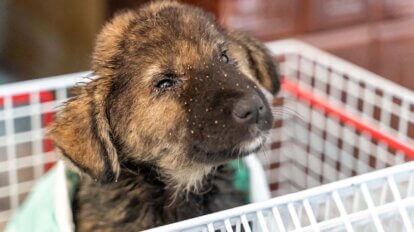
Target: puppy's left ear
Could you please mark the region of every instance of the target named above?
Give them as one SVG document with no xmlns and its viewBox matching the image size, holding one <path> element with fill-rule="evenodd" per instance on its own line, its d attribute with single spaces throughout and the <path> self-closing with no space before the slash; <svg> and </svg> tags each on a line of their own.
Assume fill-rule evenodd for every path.
<svg viewBox="0 0 414 232">
<path fill-rule="evenodd" d="M 111 134 L 111 130 L 106 112 L 106 95 L 108 83 L 103 83 L 104 79 L 96 79 L 83 86 L 78 87 L 78 95 L 67 102 L 62 110 L 57 115 L 56 119 L 49 129 L 48 135 L 53 140 L 63 156 L 85 174 L 102 183 L 110 183 L 116 181 L 120 173 L 120 165 L 118 161 L 118 157 L 117 150 L 112 140 Z"/>
<path fill-rule="evenodd" d="M 227 34 L 230 40 L 229 45 L 229 51 L 232 56 L 236 59 L 242 72 L 253 78 L 258 81 L 261 85 L 274 94 L 280 90 L 280 79 L 278 70 L 277 66 L 272 57 L 269 50 L 260 42 L 252 37 L 240 32 L 236 32 L 228 32 Z"/>
</svg>

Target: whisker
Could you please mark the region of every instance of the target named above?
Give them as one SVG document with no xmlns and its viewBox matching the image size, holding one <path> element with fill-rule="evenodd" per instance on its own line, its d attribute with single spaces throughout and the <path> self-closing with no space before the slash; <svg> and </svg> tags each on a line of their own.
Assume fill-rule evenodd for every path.
<svg viewBox="0 0 414 232">
<path fill-rule="evenodd" d="M 271 111 L 272 111 L 273 116 L 277 119 L 282 119 L 286 118 L 283 116 L 291 117 L 295 117 L 301 120 L 302 121 L 304 121 L 303 116 L 298 112 L 294 109 L 290 108 L 287 106 L 279 106 L 277 107 L 272 107 Z"/>
<path fill-rule="evenodd" d="M 270 163 L 270 161 L 268 157 L 267 156 L 266 150 L 267 150 L 265 146 L 265 142 L 263 141 L 267 141 L 269 138 L 270 134 L 266 134 L 264 135 L 266 138 L 266 140 L 262 140 L 260 146 L 260 150 L 256 153 L 260 154 L 258 153 L 263 153 L 263 154 L 265 158 L 267 163 Z"/>
<path fill-rule="evenodd" d="M 262 151 L 266 161 L 266 165 L 270 165 L 270 160 L 267 153 L 267 149 L 263 148 L 265 147 L 263 145 Z"/>
</svg>

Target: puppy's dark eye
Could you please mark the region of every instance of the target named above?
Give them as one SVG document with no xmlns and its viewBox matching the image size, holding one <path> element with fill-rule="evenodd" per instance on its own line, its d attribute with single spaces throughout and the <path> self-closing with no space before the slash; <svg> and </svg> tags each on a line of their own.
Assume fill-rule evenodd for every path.
<svg viewBox="0 0 414 232">
<path fill-rule="evenodd" d="M 156 86 L 156 88 L 164 90 L 172 87 L 177 83 L 177 80 L 174 79 L 170 77 L 165 77 L 167 78 L 162 79 L 157 82 L 155 86 Z"/>
<path fill-rule="evenodd" d="M 229 58 L 226 53 L 226 51 L 225 51 L 223 52 L 222 52 L 220 60 L 222 61 L 220 62 L 227 63 L 229 62 Z"/>
</svg>

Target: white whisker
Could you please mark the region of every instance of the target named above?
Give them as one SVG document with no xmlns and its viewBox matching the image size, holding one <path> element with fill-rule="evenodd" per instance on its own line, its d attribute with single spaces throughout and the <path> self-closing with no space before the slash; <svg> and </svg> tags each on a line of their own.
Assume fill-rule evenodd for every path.
<svg viewBox="0 0 414 232">
<path fill-rule="evenodd" d="M 275 107 L 272 107 L 271 110 L 272 113 L 276 120 L 277 119 L 283 119 L 286 117 L 296 117 L 300 119 L 300 120 L 304 120 L 302 116 L 294 109 L 290 108 L 286 106 L 279 106 Z"/>
</svg>

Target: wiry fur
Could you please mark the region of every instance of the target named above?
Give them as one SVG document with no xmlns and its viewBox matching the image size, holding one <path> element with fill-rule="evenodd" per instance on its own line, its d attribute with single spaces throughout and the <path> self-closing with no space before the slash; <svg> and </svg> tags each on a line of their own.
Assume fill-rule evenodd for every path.
<svg viewBox="0 0 414 232">
<path fill-rule="evenodd" d="M 264 46 L 249 36 L 236 32 L 229 32 L 217 25 L 212 16 L 199 9 L 174 2 L 164 1 L 152 3 L 136 11 L 129 11 L 119 14 L 103 28 L 97 39 L 92 61 L 92 69 L 97 78 L 84 85 L 78 87 L 76 96 L 69 100 L 59 113 L 49 133 L 66 160 L 76 166 L 82 178 L 75 198 L 74 215 L 77 231 L 136 231 L 177 221 L 236 206 L 242 203 L 243 195 L 232 188 L 233 173 L 224 164 L 229 161 L 251 153 L 260 148 L 264 135 L 271 128 L 273 119 L 267 102 L 256 84 L 260 83 L 274 93 L 280 89 L 275 65 Z M 252 97 L 263 99 L 266 112 L 263 120 L 253 126 L 236 123 L 232 116 L 232 109 L 239 100 Z M 175 86 L 165 91 L 157 88 L 157 83 L 167 77 L 174 80 Z M 227 53 L 228 61 L 222 55 Z"/>
</svg>

